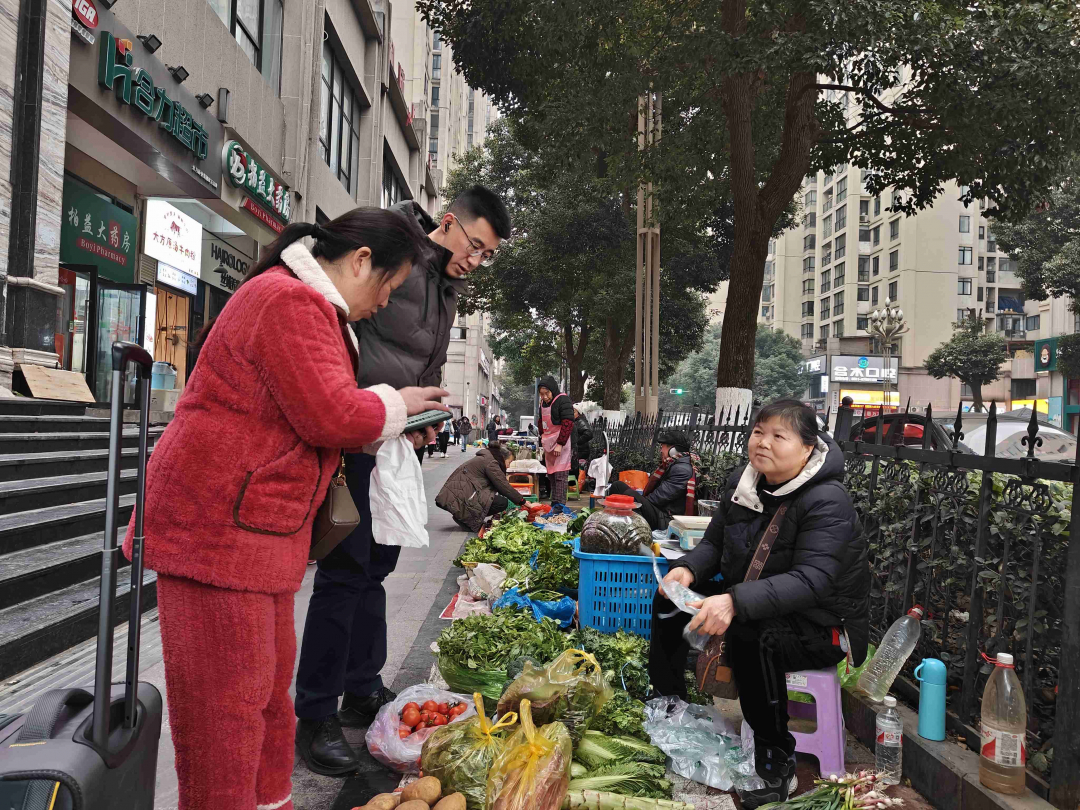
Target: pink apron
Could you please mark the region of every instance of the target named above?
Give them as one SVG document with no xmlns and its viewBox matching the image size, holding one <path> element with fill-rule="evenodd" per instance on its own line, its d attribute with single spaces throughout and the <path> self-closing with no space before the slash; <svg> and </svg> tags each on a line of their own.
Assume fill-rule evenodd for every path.
<svg viewBox="0 0 1080 810">
<path fill-rule="evenodd" d="M 542 428 L 541 443 L 545 452 L 545 464 L 548 473 L 565 471 L 569 471 L 571 464 L 572 449 L 569 437 L 563 447 L 562 452 L 556 455 L 554 451 L 561 428 L 560 424 L 553 425 L 551 421 L 551 405 L 541 407 L 541 420 Z M 560 397 L 566 394 L 559 394 L 552 400 L 552 404 Z"/>
</svg>

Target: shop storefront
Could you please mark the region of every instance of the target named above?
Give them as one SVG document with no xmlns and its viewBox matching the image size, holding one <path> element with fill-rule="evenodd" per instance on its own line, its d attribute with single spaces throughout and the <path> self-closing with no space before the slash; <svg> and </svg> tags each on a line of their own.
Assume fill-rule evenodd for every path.
<svg viewBox="0 0 1080 810">
<path fill-rule="evenodd" d="M 868 355 L 853 356 L 849 355 L 830 355 L 829 360 L 829 379 L 828 384 L 833 407 L 838 406 L 846 397 L 850 397 L 855 408 L 867 413 L 877 414 L 883 408 L 886 413 L 898 411 L 901 398 L 897 389 L 899 362 L 894 356 L 886 362 L 884 357 Z M 886 396 L 885 382 L 889 382 L 889 391 Z"/>
<path fill-rule="evenodd" d="M 254 261 L 258 246 L 252 238 L 241 232 L 232 234 L 214 233 L 204 230 L 203 235 L 202 265 L 200 275 L 201 299 L 203 303 L 202 313 L 206 322 L 218 316 L 232 294 L 243 280 Z"/>
<path fill-rule="evenodd" d="M 1072 379 L 1065 377 L 1058 365 L 1058 337 L 1035 341 L 1034 364 L 1036 375 L 1036 397 L 1015 400 L 1011 403 L 1013 408 L 1028 407 L 1039 411 L 1047 421 L 1056 426 L 1061 427 L 1076 435 L 1080 424 L 1080 379 Z"/>
</svg>

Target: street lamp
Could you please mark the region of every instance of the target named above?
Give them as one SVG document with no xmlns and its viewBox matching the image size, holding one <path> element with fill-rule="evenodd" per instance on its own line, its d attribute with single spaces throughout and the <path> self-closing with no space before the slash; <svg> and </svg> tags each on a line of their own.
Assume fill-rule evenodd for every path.
<svg viewBox="0 0 1080 810">
<path fill-rule="evenodd" d="M 892 349 L 893 340 L 908 330 L 902 310 L 886 298 L 882 309 L 875 309 L 869 316 L 869 332 L 881 341 L 883 349 L 884 403 L 891 405 L 891 381 L 890 377 Z"/>
</svg>

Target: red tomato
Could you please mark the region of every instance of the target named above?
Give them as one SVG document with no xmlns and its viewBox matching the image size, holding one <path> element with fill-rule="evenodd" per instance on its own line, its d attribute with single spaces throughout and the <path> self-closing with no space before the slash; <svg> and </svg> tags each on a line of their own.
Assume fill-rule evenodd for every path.
<svg viewBox="0 0 1080 810">
<path fill-rule="evenodd" d="M 453 718 L 465 713 L 467 710 L 467 706 L 463 703 L 459 703 L 450 709 L 450 717 Z"/>
<path fill-rule="evenodd" d="M 403 712 L 408 710 L 411 708 L 415 709 L 418 711 L 420 710 L 420 706 L 415 702 L 409 702 L 403 706 L 402 710 Z"/>
<path fill-rule="evenodd" d="M 406 727 L 400 727 L 399 730 L 399 738 L 404 739 L 408 737 L 412 732 L 410 728 Z"/>
<path fill-rule="evenodd" d="M 402 722 L 411 728 L 416 726 L 421 718 L 421 714 L 417 708 L 409 708 L 404 711 L 402 715 Z"/>
<path fill-rule="evenodd" d="M 422 721 L 415 727 L 414 731 L 419 731 L 427 727 L 428 727 L 428 723 Z"/>
<path fill-rule="evenodd" d="M 448 703 L 444 702 L 438 705 L 437 710 L 440 714 L 448 715 L 450 707 L 449 707 Z"/>
<path fill-rule="evenodd" d="M 437 711 L 439 705 L 433 700 L 429 700 L 422 704 L 421 709 L 425 711 L 432 712 Z"/>
<path fill-rule="evenodd" d="M 448 717 L 443 714 L 436 714 L 433 721 L 433 725 L 440 726 L 447 725 L 448 721 Z"/>
</svg>

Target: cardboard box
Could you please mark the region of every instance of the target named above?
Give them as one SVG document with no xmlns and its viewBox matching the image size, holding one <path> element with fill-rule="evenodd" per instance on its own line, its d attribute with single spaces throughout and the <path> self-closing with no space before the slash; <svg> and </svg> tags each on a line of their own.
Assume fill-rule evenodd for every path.
<svg viewBox="0 0 1080 810">
<path fill-rule="evenodd" d="M 175 411 L 176 405 L 181 391 L 176 389 L 151 389 L 150 408 L 151 411 L 171 412 Z"/>
</svg>

